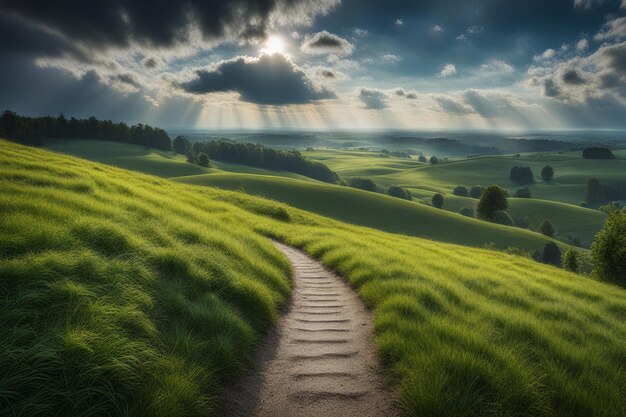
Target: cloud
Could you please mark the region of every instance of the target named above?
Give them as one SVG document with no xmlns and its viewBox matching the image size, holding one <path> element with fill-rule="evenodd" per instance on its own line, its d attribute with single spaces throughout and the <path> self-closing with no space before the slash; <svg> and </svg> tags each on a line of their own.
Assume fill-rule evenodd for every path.
<svg viewBox="0 0 626 417">
<path fill-rule="evenodd" d="M 438 73 L 439 77 L 449 77 L 455 75 L 457 71 L 455 65 L 453 64 L 447 64 L 442 67 L 442 68 L 440 72 Z"/>
<path fill-rule="evenodd" d="M 350 55 L 353 51 L 354 45 L 346 40 L 336 35 L 326 31 L 322 31 L 306 37 L 301 46 L 302 51 L 308 54 L 323 54 Z"/>
<path fill-rule="evenodd" d="M 241 56 L 230 60 L 221 61 L 211 67 L 195 70 L 195 77 L 190 80 L 176 84 L 188 93 L 201 94 L 216 92 L 238 92 L 242 101 L 265 105 L 275 105 L 304 104 L 319 100 L 336 98 L 335 94 L 327 88 L 317 85 L 307 77 L 303 70 L 297 66 L 287 57 L 281 54 L 263 55 L 257 58 L 245 57 Z"/>
<path fill-rule="evenodd" d="M 475 113 L 472 109 L 464 104 L 456 100 L 449 97 L 443 96 L 438 96 L 433 98 L 441 110 L 447 113 L 458 115 L 465 115 Z"/>
<path fill-rule="evenodd" d="M 547 97 L 559 97 L 561 94 L 561 90 L 558 84 L 551 78 L 546 78 L 544 81 L 544 95 Z"/>
<path fill-rule="evenodd" d="M 366 37 L 370 35 L 369 31 L 361 28 L 354 28 L 353 32 L 356 37 L 360 37 L 361 38 Z"/>
<path fill-rule="evenodd" d="M 404 25 L 404 21 L 401 19 L 396 19 L 395 24 L 397 26 L 402 26 Z"/>
<path fill-rule="evenodd" d="M 585 84 L 586 82 L 584 79 L 576 69 L 571 69 L 564 71 L 562 77 L 562 81 L 566 84 L 576 85 Z"/>
<path fill-rule="evenodd" d="M 505 73 L 512 73 L 514 70 L 513 66 L 501 60 L 494 59 L 482 64 L 479 68 L 480 72 L 484 74 Z"/>
<path fill-rule="evenodd" d="M 626 39 L 626 17 L 622 17 L 611 20 L 605 24 L 602 28 L 593 38 L 597 41 L 602 41 L 611 40 L 620 41 Z"/>
<path fill-rule="evenodd" d="M 585 38 L 582 39 L 580 39 L 576 44 L 576 49 L 579 51 L 583 51 L 589 48 L 589 41 Z"/>
<path fill-rule="evenodd" d="M 361 101 L 366 109 L 383 109 L 387 107 L 387 96 L 384 92 L 375 89 L 361 88 L 358 95 L 359 100 Z"/>
<path fill-rule="evenodd" d="M 533 60 L 536 61 L 549 60 L 555 57 L 556 53 L 556 51 L 555 50 L 550 48 L 551 49 L 546 49 L 542 54 L 533 56 Z"/>
<path fill-rule="evenodd" d="M 417 99 L 418 97 L 417 93 L 413 92 L 407 92 L 403 90 L 405 89 L 400 88 L 396 88 L 393 92 L 396 96 L 405 98 L 411 100 Z"/>
<path fill-rule="evenodd" d="M 402 61 L 402 57 L 394 54 L 384 54 L 382 57 L 383 61 L 390 63 L 397 63 L 401 61 Z"/>
<path fill-rule="evenodd" d="M 443 27 L 437 24 L 436 24 L 432 26 L 431 31 L 435 33 L 439 33 L 444 31 Z"/>
<path fill-rule="evenodd" d="M 111 47 L 124 48 L 134 44 L 143 46 L 168 47 L 190 41 L 194 32 L 199 34 L 202 40 L 212 42 L 229 39 L 247 40 L 264 38 L 270 29 L 283 25 L 310 24 L 316 16 L 326 14 L 339 4 L 340 0 L 222 0 L 206 1 L 198 0 L 174 1 L 127 0 L 93 1 L 79 7 L 74 0 L 64 0 L 52 2 L 13 0 L 3 0 L 3 13 L 12 14 L 79 43 L 101 48 Z"/>
</svg>

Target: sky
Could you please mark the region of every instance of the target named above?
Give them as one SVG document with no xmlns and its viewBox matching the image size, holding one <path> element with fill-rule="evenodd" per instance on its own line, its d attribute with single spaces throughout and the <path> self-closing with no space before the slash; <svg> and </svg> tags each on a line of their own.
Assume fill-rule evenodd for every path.
<svg viewBox="0 0 626 417">
<path fill-rule="evenodd" d="M 485 129 L 497 131 L 528 130 L 626 129 L 626 0 L 230 0 L 224 1 L 82 0 L 0 0 L 0 109 L 9 109 L 25 115 L 92 116 L 131 123 L 141 122 L 169 128 L 250 129 Z"/>
</svg>

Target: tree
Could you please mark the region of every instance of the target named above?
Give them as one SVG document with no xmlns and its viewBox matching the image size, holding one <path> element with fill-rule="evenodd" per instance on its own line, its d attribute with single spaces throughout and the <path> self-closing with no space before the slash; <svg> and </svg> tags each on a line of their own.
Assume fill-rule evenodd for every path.
<svg viewBox="0 0 626 417">
<path fill-rule="evenodd" d="M 493 221 L 494 219 L 494 213 L 499 210 L 503 211 L 508 208 L 508 203 L 505 192 L 498 185 L 493 185 L 485 189 L 478 203 L 477 210 L 478 217 L 484 220 Z"/>
<path fill-rule="evenodd" d="M 541 174 L 542 179 L 546 182 L 551 182 L 554 176 L 554 171 L 552 167 L 548 165 L 547 165 L 542 169 Z"/>
<path fill-rule="evenodd" d="M 542 252 L 541 259 L 542 263 L 550 264 L 556 266 L 561 266 L 561 254 L 560 250 L 557 245 L 553 242 L 549 242 L 545 244 Z"/>
<path fill-rule="evenodd" d="M 523 216 L 525 217 L 519 217 L 515 219 L 515 225 L 523 229 L 528 229 L 530 226 L 530 218 L 527 216 Z"/>
<path fill-rule="evenodd" d="M 453 190 L 453 194 L 457 196 L 465 196 L 465 197 L 469 195 L 469 192 L 467 188 L 462 186 L 456 186 Z"/>
<path fill-rule="evenodd" d="M 432 206 L 436 207 L 437 208 L 442 208 L 442 207 L 444 203 L 444 198 L 442 194 L 437 193 L 433 195 L 431 201 Z"/>
<path fill-rule="evenodd" d="M 428 162 L 427 158 L 425 156 L 421 155 L 418 157 L 418 161 L 424 163 Z"/>
<path fill-rule="evenodd" d="M 198 165 L 205 167 L 208 167 L 210 163 L 209 157 L 206 153 L 202 152 L 201 152 L 196 155 L 196 158 Z"/>
<path fill-rule="evenodd" d="M 472 186 L 469 191 L 469 193 L 470 197 L 478 199 L 480 198 L 485 190 L 486 189 L 482 186 L 478 185 L 474 186 Z"/>
<path fill-rule="evenodd" d="M 429 160 L 430 163 L 433 164 L 437 164 L 439 163 L 439 159 L 435 156 L 431 156 Z"/>
<path fill-rule="evenodd" d="M 561 263 L 563 268 L 574 273 L 578 273 L 580 268 L 578 258 L 577 252 L 570 246 L 562 255 Z"/>
<path fill-rule="evenodd" d="M 393 185 L 388 188 L 387 193 L 389 195 L 398 198 L 407 199 L 405 200 L 410 200 L 412 199 L 410 191 L 406 189 L 396 185 Z"/>
<path fill-rule="evenodd" d="M 596 235 L 591 248 L 592 257 L 594 262 L 593 272 L 602 279 L 621 285 L 626 285 L 626 213 L 614 211 L 609 214 L 602 229 Z"/>
<path fill-rule="evenodd" d="M 505 211 L 501 210 L 496 210 L 493 214 L 493 222 L 496 223 L 508 226 L 513 226 L 514 222 L 510 215 Z"/>
<path fill-rule="evenodd" d="M 580 207 L 585 208 L 589 208 L 589 204 L 585 201 L 581 201 L 579 204 Z"/>
<path fill-rule="evenodd" d="M 546 219 L 544 219 L 540 225 L 538 229 L 539 232 L 546 236 L 550 237 L 554 237 L 556 230 L 555 226 L 554 225 L 550 220 Z"/>
<path fill-rule="evenodd" d="M 377 192 L 377 187 L 373 180 L 368 178 L 354 177 L 348 180 L 348 185 L 351 187 L 361 189 L 366 191 Z"/>
<path fill-rule="evenodd" d="M 180 136 L 179 134 L 174 140 L 172 145 L 174 152 L 179 153 L 177 154 L 186 155 L 188 150 L 190 146 L 191 148 L 191 144 L 189 141 L 185 136 Z"/>
<path fill-rule="evenodd" d="M 590 147 L 584 149 L 582 154 L 583 158 L 588 159 L 614 159 L 615 157 L 611 150 L 607 148 L 599 147 Z"/>
<path fill-rule="evenodd" d="M 471 217 L 475 217 L 474 209 L 472 207 L 464 206 L 457 212 L 460 214 L 464 216 Z"/>
<path fill-rule="evenodd" d="M 606 201 L 606 195 L 605 190 L 600 182 L 597 178 L 590 178 L 587 180 L 586 191 L 586 201 L 591 204 L 597 204 Z"/>
<path fill-rule="evenodd" d="M 534 177 L 531 168 L 526 166 L 513 166 L 510 171 L 510 178 L 511 182 L 518 184 L 528 184 L 534 182 Z"/>
<path fill-rule="evenodd" d="M 517 189 L 514 195 L 515 197 L 520 198 L 531 198 L 531 193 L 529 189 L 530 188 L 525 187 L 523 188 Z"/>
</svg>

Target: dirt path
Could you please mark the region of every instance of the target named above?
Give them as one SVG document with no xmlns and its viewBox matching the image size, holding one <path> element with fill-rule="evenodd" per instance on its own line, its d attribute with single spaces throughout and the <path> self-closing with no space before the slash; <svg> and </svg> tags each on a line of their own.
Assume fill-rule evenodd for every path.
<svg viewBox="0 0 626 417">
<path fill-rule="evenodd" d="M 394 395 L 387 390 L 379 373 L 373 342 L 370 315 L 352 289 L 337 275 L 327 270 L 318 262 L 297 250 L 279 243 L 274 244 L 291 260 L 294 270 L 294 290 L 291 302 L 275 330 L 267 338 L 258 356 L 256 370 L 245 378 L 242 384 L 227 393 L 225 415 L 239 416 L 296 417 L 333 417 L 337 416 L 380 417 L 398 415 L 393 403 Z"/>
</svg>

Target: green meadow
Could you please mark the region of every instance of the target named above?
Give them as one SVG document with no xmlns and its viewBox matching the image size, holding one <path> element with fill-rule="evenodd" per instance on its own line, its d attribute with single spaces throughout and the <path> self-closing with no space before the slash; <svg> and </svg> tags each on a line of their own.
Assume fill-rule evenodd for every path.
<svg viewBox="0 0 626 417">
<path fill-rule="evenodd" d="M 345 277 L 373 312 L 376 347 L 405 413 L 411 416 L 626 416 L 623 388 L 626 384 L 626 290 L 513 255 L 396 234 L 340 222 L 290 206 L 236 192 L 180 183 L 48 151 L 0 142 L 0 415 L 108 415 L 159 416 L 218 415 L 220 388 L 247 369 L 257 341 L 276 319 L 291 290 L 290 264 L 270 243 L 270 237 L 301 248 Z M 412 212 L 426 224 L 442 218 L 448 228 L 461 216 L 402 201 L 425 210 Z M 508 228 L 530 239 L 539 239 L 534 233 Z M 162 160 L 156 165 L 146 162 L 151 169 L 168 170 Z M 282 179 L 299 185 L 318 185 L 309 181 Z M 234 174 L 200 174 L 208 178 Z M 467 233 L 479 233 L 468 225 Z"/>
</svg>

